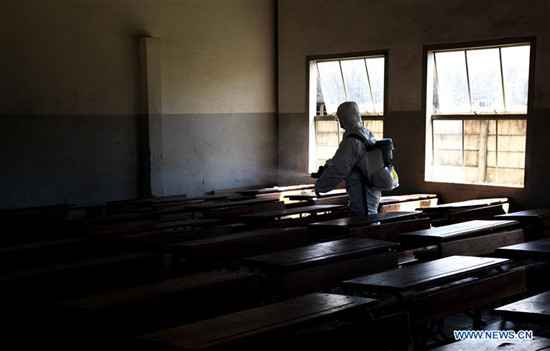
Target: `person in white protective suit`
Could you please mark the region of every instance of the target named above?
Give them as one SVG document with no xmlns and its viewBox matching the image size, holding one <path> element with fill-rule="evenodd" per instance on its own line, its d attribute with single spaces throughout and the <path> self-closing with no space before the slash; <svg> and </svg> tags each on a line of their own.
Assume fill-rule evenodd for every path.
<svg viewBox="0 0 550 351">
<path fill-rule="evenodd" d="M 374 145 L 376 140 L 372 132 L 363 126 L 358 105 L 354 102 L 344 102 L 337 108 L 337 117 L 341 126 L 345 131 L 343 138 L 335 154 L 332 159 L 327 161 L 325 169 L 315 184 L 315 190 L 316 194 L 324 193 L 332 190 L 344 180 L 346 183 L 346 188 L 349 199 L 349 208 L 352 216 L 377 213 L 381 195 L 381 191 L 369 188 L 363 180 L 363 174 L 367 174 L 367 152 L 364 143 L 356 137 L 347 137 L 351 135 L 356 135 L 360 136 L 370 144 Z"/>
</svg>

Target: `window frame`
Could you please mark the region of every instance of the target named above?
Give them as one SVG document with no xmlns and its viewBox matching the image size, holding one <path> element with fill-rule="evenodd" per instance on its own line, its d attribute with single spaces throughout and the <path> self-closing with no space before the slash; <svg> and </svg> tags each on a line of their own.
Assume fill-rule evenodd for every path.
<svg viewBox="0 0 550 351">
<path fill-rule="evenodd" d="M 389 52 L 389 49 L 377 50 L 336 54 L 316 55 L 310 55 L 306 56 L 306 79 L 308 90 L 306 93 L 306 112 L 308 116 L 309 135 L 308 166 L 309 172 L 313 172 L 317 170 L 317 156 L 316 127 L 315 122 L 318 120 L 333 120 L 338 123 L 335 115 L 317 115 L 316 95 L 317 89 L 317 73 L 314 73 L 317 68 L 315 64 L 319 61 L 346 60 L 357 58 L 380 57 L 384 57 L 383 102 L 383 110 L 382 114 L 378 113 L 374 114 L 362 115 L 362 121 L 371 120 L 379 120 L 384 121 L 384 117 L 387 112 L 388 102 L 388 82 Z"/>
<path fill-rule="evenodd" d="M 458 43 L 452 43 L 429 45 L 423 46 L 423 65 L 422 110 L 425 117 L 425 154 L 424 181 L 435 183 L 448 183 L 472 186 L 477 188 L 485 186 L 509 188 L 525 188 L 528 183 L 528 170 L 530 162 L 530 149 L 528 139 L 528 127 L 525 136 L 526 141 L 525 150 L 523 186 L 517 186 L 504 184 L 463 182 L 435 180 L 431 176 L 435 151 L 433 147 L 434 133 L 433 120 L 454 120 L 458 121 L 477 120 L 497 121 L 502 120 L 525 120 L 527 124 L 533 109 L 536 37 L 522 37 Z M 530 45 L 530 50 L 528 80 L 527 109 L 525 114 L 511 113 L 476 113 L 432 114 L 433 102 L 433 75 L 435 70 L 428 68 L 434 65 L 434 52 L 449 51 L 463 51 L 471 49 L 498 48 L 520 45 Z M 464 133 L 462 139 L 464 145 Z"/>
</svg>

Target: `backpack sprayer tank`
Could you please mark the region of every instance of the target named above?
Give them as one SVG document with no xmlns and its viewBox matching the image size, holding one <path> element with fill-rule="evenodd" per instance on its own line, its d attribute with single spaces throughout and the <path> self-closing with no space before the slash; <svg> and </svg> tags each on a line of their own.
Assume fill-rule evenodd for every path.
<svg viewBox="0 0 550 351">
<path fill-rule="evenodd" d="M 384 138 L 376 141 L 375 145 L 370 145 L 367 150 L 367 176 L 369 185 L 373 188 L 385 191 L 391 190 L 399 186 L 399 182 L 397 174 L 392 164 L 394 147 L 393 146 L 393 142 L 391 138 Z"/>
<path fill-rule="evenodd" d="M 388 191 L 394 189 L 399 186 L 399 181 L 398 176 L 392 164 L 394 147 L 392 139 L 388 138 L 377 140 L 374 145 L 366 143 L 364 139 L 356 135 L 353 134 L 349 136 L 362 141 L 365 145 L 367 153 L 367 175 L 363 175 L 365 181 L 370 188 L 383 191 Z M 319 178 L 327 166 L 327 165 L 323 166 L 320 166 L 317 172 L 311 173 L 311 178 Z"/>
</svg>

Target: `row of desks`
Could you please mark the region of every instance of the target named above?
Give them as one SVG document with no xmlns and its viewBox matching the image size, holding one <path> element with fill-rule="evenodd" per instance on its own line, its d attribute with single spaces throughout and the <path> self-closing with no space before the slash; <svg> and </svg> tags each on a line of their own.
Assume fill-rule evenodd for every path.
<svg viewBox="0 0 550 351">
<path fill-rule="evenodd" d="M 457 351 L 477 349 L 490 350 L 534 350 L 550 350 L 550 309 L 550 289 L 540 292 L 524 292 L 530 295 L 525 298 L 520 298 L 515 301 L 493 309 L 496 314 L 501 316 L 502 320 L 487 327 L 489 333 L 493 331 L 499 332 L 503 330 L 518 333 L 534 333 L 533 339 L 481 339 L 477 338 L 455 342 L 433 349 L 437 351 Z M 495 253 L 499 256 L 517 260 L 536 260 L 550 262 L 550 238 L 537 240 L 498 248 Z M 534 210 L 536 211 L 524 211 L 517 216 L 509 216 L 520 219 L 525 216 L 532 217 L 538 216 L 535 212 L 548 214 L 547 211 Z M 541 279 L 546 279 L 547 274 Z M 545 336 L 537 335 L 538 332 Z"/>
<path fill-rule="evenodd" d="M 374 293 L 384 292 L 398 295 L 402 301 L 407 296 L 406 306 L 410 306 L 414 323 L 424 323 L 456 313 L 464 309 L 475 307 L 524 292 L 524 274 L 523 270 L 506 271 L 498 270 L 510 260 L 505 259 L 462 256 L 455 256 L 399 269 L 394 269 L 344 281 L 345 285 L 354 289 Z M 355 296 L 311 293 L 298 297 L 239 312 L 159 331 L 141 336 L 140 339 L 154 345 L 168 345 L 185 350 L 199 350 L 217 347 L 233 347 L 270 334 L 274 331 L 300 327 L 305 324 L 321 321 L 317 318 L 330 319 L 339 318 L 344 311 L 350 312 L 357 309 L 374 308 L 378 304 L 377 297 L 366 298 Z M 280 263 L 271 262 L 269 266 L 281 267 Z M 454 308 L 449 308 L 449 301 L 453 301 Z M 443 285 L 444 287 L 434 290 L 432 288 Z M 474 294 L 466 293 L 473 290 Z"/>
<path fill-rule="evenodd" d="M 525 292 L 525 275 L 522 269 L 507 271 L 501 268 L 511 260 L 502 258 L 462 256 L 453 256 L 398 269 L 388 270 L 358 278 L 346 280 L 342 283 L 352 289 L 375 293 L 387 293 L 395 295 L 402 300 L 413 292 L 414 297 L 411 302 L 416 320 L 425 323 L 457 312 L 461 309 L 478 306 Z M 292 272 L 303 271 L 336 258 L 338 252 L 348 252 L 352 256 L 360 254 L 359 246 L 366 248 L 363 253 L 392 248 L 389 244 L 367 239 L 356 241 L 362 245 L 352 245 L 355 238 L 339 240 L 337 244 L 325 243 L 308 247 L 248 258 L 243 260 L 259 269 L 269 271 L 278 276 L 284 276 Z M 264 315 L 270 308 L 279 308 L 274 304 L 268 306 L 241 312 L 241 313 L 195 323 L 147 335 L 142 338 L 150 342 L 175 344 L 184 349 L 199 349 L 211 347 L 210 340 L 221 340 L 226 338 L 210 338 L 208 333 L 204 334 L 198 330 L 210 329 L 221 330 L 219 326 L 234 322 L 242 317 L 259 314 Z M 255 319 L 254 328 L 240 324 L 237 332 L 229 331 L 227 327 L 223 328 L 231 343 L 234 337 L 242 342 L 249 336 L 265 333 L 262 327 L 258 327 L 262 319 Z M 281 315 L 282 320 L 274 323 L 286 325 L 290 321 L 313 312 L 309 309 L 300 311 L 288 306 L 290 299 L 279 304 L 292 312 Z M 189 344 L 190 336 L 189 332 L 201 336 L 195 345 Z M 457 308 L 448 309 L 449 298 Z M 436 286 L 448 286 L 435 291 Z M 242 339 L 236 335 L 247 335 Z"/>
<path fill-rule="evenodd" d="M 377 303 L 375 299 L 342 295 L 314 293 L 293 299 L 283 301 L 252 309 L 242 311 L 216 318 L 197 322 L 141 336 L 141 340 L 152 344 L 152 346 L 167 345 L 184 350 L 201 350 L 223 348 L 247 349 L 254 346 L 246 343 L 271 334 L 271 339 L 264 339 L 264 344 L 255 344 L 256 348 L 264 349 L 277 340 L 277 332 L 298 328 L 331 320 L 358 312 Z"/>
<path fill-rule="evenodd" d="M 316 284 L 316 277 L 334 274 L 339 269 L 331 270 L 327 268 L 342 259 L 350 260 L 372 256 L 379 262 L 381 255 L 391 258 L 398 244 L 361 238 L 346 239 L 306 246 L 300 248 L 244 258 L 241 262 L 254 269 L 277 278 L 284 288 L 282 294 L 288 296 L 306 293 L 302 297 L 285 300 L 281 302 L 153 333 L 143 336 L 141 340 L 157 345 L 164 344 L 184 349 L 200 349 L 244 343 L 271 332 L 301 325 L 301 320 L 308 324 L 321 315 L 327 318 L 337 317 L 342 305 L 342 300 L 351 299 L 355 301 L 356 297 L 337 295 L 339 301 L 335 306 L 325 301 L 333 295 L 310 293 L 324 287 Z M 362 277 L 344 280 L 344 286 L 369 292 L 392 294 L 403 300 L 412 292 L 416 297 L 410 301 L 415 322 L 426 323 L 456 312 L 461 308 L 475 307 L 525 292 L 525 272 L 520 269 L 508 271 L 502 268 L 511 261 L 505 258 L 460 256 L 453 256 L 398 269 L 388 269 L 395 265 L 394 261 L 386 267 L 378 267 L 383 271 Z M 493 221 L 475 221 L 445 230 L 441 227 L 407 234 L 407 241 L 416 236 L 422 245 L 446 243 L 461 238 L 473 238 L 479 233 L 490 233 L 517 227 L 518 223 L 513 220 L 497 220 Z M 345 219 L 340 227 L 348 229 L 385 221 L 392 216 L 414 218 L 418 213 L 410 214 L 383 215 L 379 218 Z M 449 299 L 462 302 L 455 308 L 448 308 Z M 331 286 L 344 276 L 339 271 L 331 282 Z M 371 300 L 361 308 L 370 308 L 378 304 Z M 309 227 L 323 227 L 323 224 L 313 223 Z M 444 288 L 433 290 L 440 285 Z M 359 275 L 358 270 L 351 275 Z"/>
<path fill-rule="evenodd" d="M 364 274 L 384 274 L 380 270 L 385 270 L 389 273 L 403 270 L 388 270 L 396 267 L 395 251 L 399 245 L 393 242 L 384 242 L 371 239 L 353 237 L 340 240 L 316 244 L 279 252 L 246 257 L 241 261 L 254 270 L 249 274 L 256 275 L 255 270 L 274 278 L 285 287 L 281 292 L 288 297 L 329 288 L 336 283 Z M 208 334 L 196 343 L 207 348 L 225 340 L 232 344 L 233 337 L 246 339 L 275 330 L 283 329 L 303 319 L 307 323 L 317 320 L 307 317 L 316 314 L 316 306 L 333 306 L 318 299 L 319 294 L 313 294 L 305 300 L 295 298 L 282 301 L 280 309 L 270 310 L 276 304 L 269 304 L 253 312 L 249 310 L 241 311 L 242 314 L 221 318 L 201 325 L 195 332 L 201 328 L 213 328 L 217 330 L 224 325 L 234 326 L 233 331 L 227 327 L 227 333 L 218 337 L 213 345 Z M 479 273 L 491 271 L 509 261 L 502 259 L 494 259 L 492 264 L 463 258 L 463 265 L 451 264 L 454 269 L 437 272 L 431 269 L 424 269 L 424 280 L 416 285 L 411 285 L 410 279 L 406 282 L 402 281 L 401 291 L 416 290 L 427 291 L 434 285 L 456 282 L 470 277 Z M 402 213 L 392 214 L 382 214 L 376 218 L 367 218 L 350 220 L 344 225 L 348 230 L 361 227 L 367 222 L 367 226 L 405 218 L 412 219 L 418 215 L 415 210 L 401 218 Z M 504 276 L 520 283 L 522 273 L 513 272 L 507 275 L 497 271 L 498 280 L 491 275 L 491 280 L 484 287 L 498 287 L 504 280 Z M 268 213 L 269 219 L 260 215 L 246 214 L 240 218 L 259 218 L 256 223 L 265 223 L 269 221 L 280 221 L 281 217 L 272 217 L 274 213 Z M 277 312 L 281 312 L 281 319 L 266 319 L 266 324 L 274 325 L 273 329 L 261 327 L 262 318 L 255 317 Z M 323 316 L 338 316 L 338 307 L 331 313 L 331 307 L 325 307 Z M 315 207 L 315 211 L 328 212 L 341 207 Z M 293 210 L 285 212 L 282 216 L 293 216 L 299 214 Z M 235 323 L 234 316 L 245 319 L 243 323 Z M 376 303 L 371 301 L 361 308 L 373 307 Z M 427 301 L 420 298 L 415 303 L 422 305 Z M 316 284 L 321 281 L 326 281 L 328 276 L 329 285 Z M 443 267 L 449 266 L 449 262 L 445 261 L 438 264 Z M 306 212 L 312 218 L 319 212 Z M 201 206 L 196 209 L 204 210 L 209 206 Z M 292 305 L 291 301 L 299 301 L 297 306 Z M 472 305 L 486 301 L 472 301 Z M 236 242 L 243 238 L 232 238 Z M 418 277 L 422 276 L 422 272 L 417 272 Z M 494 289 L 501 295 L 502 290 Z M 301 309 L 305 305 L 310 307 Z M 154 339 L 154 343 L 161 341 Z M 173 341 L 167 343 L 174 345 Z M 182 344 L 184 348 L 190 347 Z M 519 289 L 519 284 L 514 286 Z M 250 319 L 250 324 L 245 323 Z"/>
</svg>

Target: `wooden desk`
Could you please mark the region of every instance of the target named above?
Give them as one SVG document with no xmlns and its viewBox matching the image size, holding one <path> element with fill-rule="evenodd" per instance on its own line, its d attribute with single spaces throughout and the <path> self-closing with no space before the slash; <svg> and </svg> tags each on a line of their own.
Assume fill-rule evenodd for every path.
<svg viewBox="0 0 550 351">
<path fill-rule="evenodd" d="M 432 245 L 436 245 L 441 243 L 480 235 L 499 230 L 510 229 L 517 226 L 519 222 L 511 220 L 474 220 L 470 221 L 452 224 L 400 234 L 399 236 L 403 243 L 408 243 L 416 247 Z"/>
<path fill-rule="evenodd" d="M 66 298 L 87 292 L 91 292 L 103 289 L 120 287 L 126 285 L 153 281 L 165 278 L 164 256 L 155 254 L 126 253 L 122 254 L 95 257 L 62 264 L 55 264 L 21 270 L 15 270 L 0 275 L 0 283 L 3 287 L 0 295 L 7 295 L 17 299 L 29 299 L 33 301 Z"/>
<path fill-rule="evenodd" d="M 119 243 L 122 248 L 127 248 L 134 249 L 141 252 L 162 252 L 164 245 L 180 242 L 187 240 L 194 240 L 225 235 L 234 233 L 245 228 L 245 224 L 235 224 L 233 225 L 218 225 L 214 227 L 208 226 L 202 228 L 187 230 L 189 229 L 165 230 L 153 230 L 140 232 L 136 233 L 126 234 L 121 237 L 111 241 L 112 245 Z"/>
<path fill-rule="evenodd" d="M 397 255 L 393 251 L 399 244 L 385 241 L 363 238 L 348 238 L 344 239 L 310 245 L 298 248 L 245 258 L 241 262 L 246 266 L 256 268 L 271 275 L 283 295 L 290 296 L 329 288 L 338 285 L 340 281 L 371 272 L 397 267 Z"/>
<path fill-rule="evenodd" d="M 486 206 L 498 204 L 503 204 L 508 202 L 508 198 L 487 198 L 485 199 L 476 199 L 456 202 L 439 204 L 439 205 L 425 208 L 421 209 L 424 211 L 437 212 L 449 212 L 465 210 L 466 209 Z"/>
<path fill-rule="evenodd" d="M 527 242 L 519 244 L 513 245 L 497 248 L 495 253 L 500 256 L 509 258 L 522 260 L 523 259 L 534 259 L 545 260 L 550 261 L 550 238 L 547 238 L 538 240 Z"/>
<path fill-rule="evenodd" d="M 346 189 L 335 189 L 325 193 L 323 193 L 318 196 L 313 191 L 311 192 L 300 194 L 296 194 L 288 195 L 284 196 L 290 200 L 303 201 L 308 201 L 312 203 L 314 199 L 319 198 L 323 198 L 336 196 L 347 195 L 347 193 Z"/>
<path fill-rule="evenodd" d="M 535 209 L 532 209 L 494 216 L 497 219 L 516 220 L 528 227 L 526 230 L 526 237 L 527 241 L 535 240 L 550 236 L 550 208 L 539 208 Z"/>
<path fill-rule="evenodd" d="M 90 238 L 116 236 L 120 237 L 140 233 L 181 229 L 192 230 L 198 228 L 211 228 L 222 221 L 215 219 L 193 219 L 189 219 L 165 221 L 151 220 L 133 222 L 119 223 L 98 226 L 84 229 L 84 235 Z"/>
<path fill-rule="evenodd" d="M 77 260 L 86 257 L 90 249 L 89 241 L 85 239 L 75 238 L 61 238 L 63 239 L 44 240 L 14 245 L 0 247 L 0 271 L 27 268 L 35 266 L 52 264 Z"/>
<path fill-rule="evenodd" d="M 169 345 L 174 348 L 186 350 L 195 350 L 241 348 L 246 342 L 275 333 L 295 329 L 305 325 L 310 325 L 329 321 L 360 310 L 377 303 L 375 299 L 329 294 L 320 294 L 316 293 L 276 303 L 231 314 L 141 336 L 140 340 L 159 345 Z M 258 349 L 262 349 L 262 345 L 257 345 Z"/>
<path fill-rule="evenodd" d="M 350 228 L 365 227 L 375 223 L 385 223 L 399 221 L 414 218 L 421 213 L 417 211 L 413 211 L 411 212 L 385 212 L 361 216 L 346 217 L 338 219 L 316 222 L 311 223 L 307 225 L 310 236 L 310 240 L 314 241 L 319 240 L 325 240 L 328 238 L 340 238 L 348 236 L 348 232 Z"/>
<path fill-rule="evenodd" d="M 74 205 L 68 204 L 58 204 L 54 205 L 50 205 L 33 207 L 27 207 L 7 209 L 0 210 L 0 220 L 4 222 L 17 221 L 28 219 L 41 219 L 45 220 L 60 219 L 67 218 L 67 215 L 69 208 Z"/>
<path fill-rule="evenodd" d="M 250 206 L 278 201 L 274 199 L 269 199 L 263 198 L 261 199 L 255 198 L 251 199 L 237 201 L 217 202 L 207 202 L 190 205 L 185 206 L 187 211 L 196 212 L 203 212 L 219 208 L 229 208 L 243 206 Z"/>
<path fill-rule="evenodd" d="M 517 301 L 495 309 L 494 311 L 502 316 L 503 319 L 515 322 L 519 322 L 543 324 L 550 324 L 550 290 L 542 293 Z"/>
<path fill-rule="evenodd" d="M 188 229 L 193 230 L 199 228 L 211 228 L 220 223 L 220 221 L 215 219 L 185 219 L 183 220 L 179 220 L 167 221 L 153 224 L 145 229 L 160 230 Z"/>
<path fill-rule="evenodd" d="M 238 187 L 219 189 L 213 190 L 211 193 L 214 195 L 218 195 L 233 196 L 237 194 L 239 192 L 251 190 L 263 189 L 268 188 L 272 188 L 276 186 L 275 184 L 264 184 L 260 185 L 256 185 L 250 186 Z"/>
<path fill-rule="evenodd" d="M 179 258 L 185 259 L 197 266 L 203 267 L 218 266 L 229 263 L 244 257 L 294 248 L 299 246 L 303 246 L 307 244 L 307 236 L 305 228 L 301 227 L 294 228 L 273 228 L 256 230 L 202 239 L 185 241 L 165 246 L 166 251 L 173 252 Z"/>
<path fill-rule="evenodd" d="M 542 222 L 545 226 L 550 225 L 550 208 L 539 208 L 535 209 L 531 209 L 522 211 L 518 211 L 500 215 L 496 216 L 496 218 L 501 219 L 516 220 L 522 222 L 533 223 L 537 223 Z"/>
<path fill-rule="evenodd" d="M 508 259 L 467 256 L 452 256 L 417 264 L 361 277 L 344 281 L 344 285 L 359 290 L 381 292 L 400 294 L 405 291 L 414 289 L 416 290 L 460 279 L 481 271 L 501 266 L 508 262 Z"/>
<path fill-rule="evenodd" d="M 432 224 L 436 226 L 462 222 L 477 219 L 493 219 L 495 215 L 503 214 L 508 212 L 509 203 L 507 198 L 489 198 L 485 199 L 477 199 L 450 203 L 442 204 L 435 206 L 419 208 L 418 209 L 432 218 Z"/>
<path fill-rule="evenodd" d="M 79 328 L 83 329 L 84 325 L 91 329 L 86 332 L 93 335 L 92 329 L 97 332 L 111 329 L 124 334 L 141 334 L 152 331 L 160 326 L 167 327 L 213 317 L 218 315 L 260 305 L 259 282 L 260 274 L 247 272 L 212 271 L 192 275 L 88 295 L 59 302 L 57 306 L 72 321 L 79 321 Z"/>
<path fill-rule="evenodd" d="M 502 339 L 500 340 L 476 339 L 467 340 L 454 342 L 446 345 L 431 349 L 431 351 L 469 351 L 473 350 L 488 351 L 540 351 L 544 350 L 546 351 L 550 350 L 550 339 L 538 337 L 534 337 L 533 340 L 508 340 Z"/>
<path fill-rule="evenodd" d="M 524 268 L 501 272 L 498 268 L 510 261 L 506 259 L 468 256 L 452 256 L 421 263 L 349 280 L 343 282 L 344 286 L 359 291 L 376 293 L 393 294 L 409 312 L 414 325 L 421 330 L 417 334 L 420 338 L 414 342 L 422 344 L 421 335 L 426 333 L 426 326 L 430 323 L 469 309 L 477 309 L 484 305 L 526 292 L 526 278 Z M 480 313 L 474 320 L 474 329 L 480 326 Z"/>
<path fill-rule="evenodd" d="M 260 195 L 265 194 L 278 193 L 286 191 L 305 190 L 310 189 L 314 189 L 315 185 L 313 184 L 306 184 L 302 185 L 279 186 L 265 188 L 253 189 L 249 189 L 237 192 L 243 195 Z"/>
<path fill-rule="evenodd" d="M 391 241 L 396 242 L 400 242 L 399 234 L 409 232 L 430 228 L 430 218 L 416 218 L 414 219 L 408 219 L 389 222 L 382 222 L 379 224 L 360 227 L 350 228 L 348 232 L 350 236 L 364 237 L 368 238 Z M 399 248 L 403 250 L 403 247 Z"/>
<path fill-rule="evenodd" d="M 0 244 L 5 244 L 24 243 L 29 241 L 49 239 L 57 239 L 65 235 L 61 230 L 66 222 L 70 205 L 61 204 L 46 206 L 20 208 L 0 210 Z"/>
<path fill-rule="evenodd" d="M 179 205 L 187 204 L 196 202 L 209 201 L 226 200 L 228 196 L 222 195 L 209 195 L 192 197 L 188 197 L 185 195 L 175 195 L 171 196 L 167 196 L 144 198 L 131 199 L 114 201 L 107 202 L 106 204 L 109 214 L 121 213 L 131 211 L 138 209 L 152 209 L 164 206 Z"/>
<path fill-rule="evenodd" d="M 427 207 L 436 206 L 438 202 L 437 194 L 408 194 L 405 195 L 382 196 L 380 201 L 379 208 L 379 212 L 409 211 L 414 211 L 419 208 Z"/>
<path fill-rule="evenodd" d="M 217 208 L 208 210 L 202 213 L 204 218 L 213 218 L 222 220 L 227 223 L 234 223 L 239 220 L 239 216 L 247 214 L 269 211 L 276 210 L 282 210 L 286 208 L 284 201 L 279 201 L 274 200 L 262 203 L 242 205 L 238 206 L 222 207 Z"/>
<path fill-rule="evenodd" d="M 438 199 L 436 194 L 410 194 L 406 195 L 382 196 L 379 205 L 379 212 L 413 211 L 414 211 L 418 208 L 438 205 L 437 204 Z M 347 193 L 345 189 L 336 189 L 329 192 L 321 194 L 318 197 L 314 192 L 303 194 L 290 195 L 286 196 L 288 199 L 296 201 L 306 201 L 310 204 L 315 204 L 321 200 L 330 200 L 330 198 L 340 198 L 343 196 L 347 197 Z"/>
<path fill-rule="evenodd" d="M 312 206 L 304 206 L 287 209 L 259 212 L 240 216 L 245 222 L 258 225 L 274 224 L 276 221 L 281 226 L 301 226 L 312 221 L 318 220 L 324 216 L 319 213 L 332 212 L 345 209 L 343 205 L 314 205 Z M 303 218 L 305 214 L 309 215 L 306 221 L 296 221 L 297 218 Z"/>
</svg>

